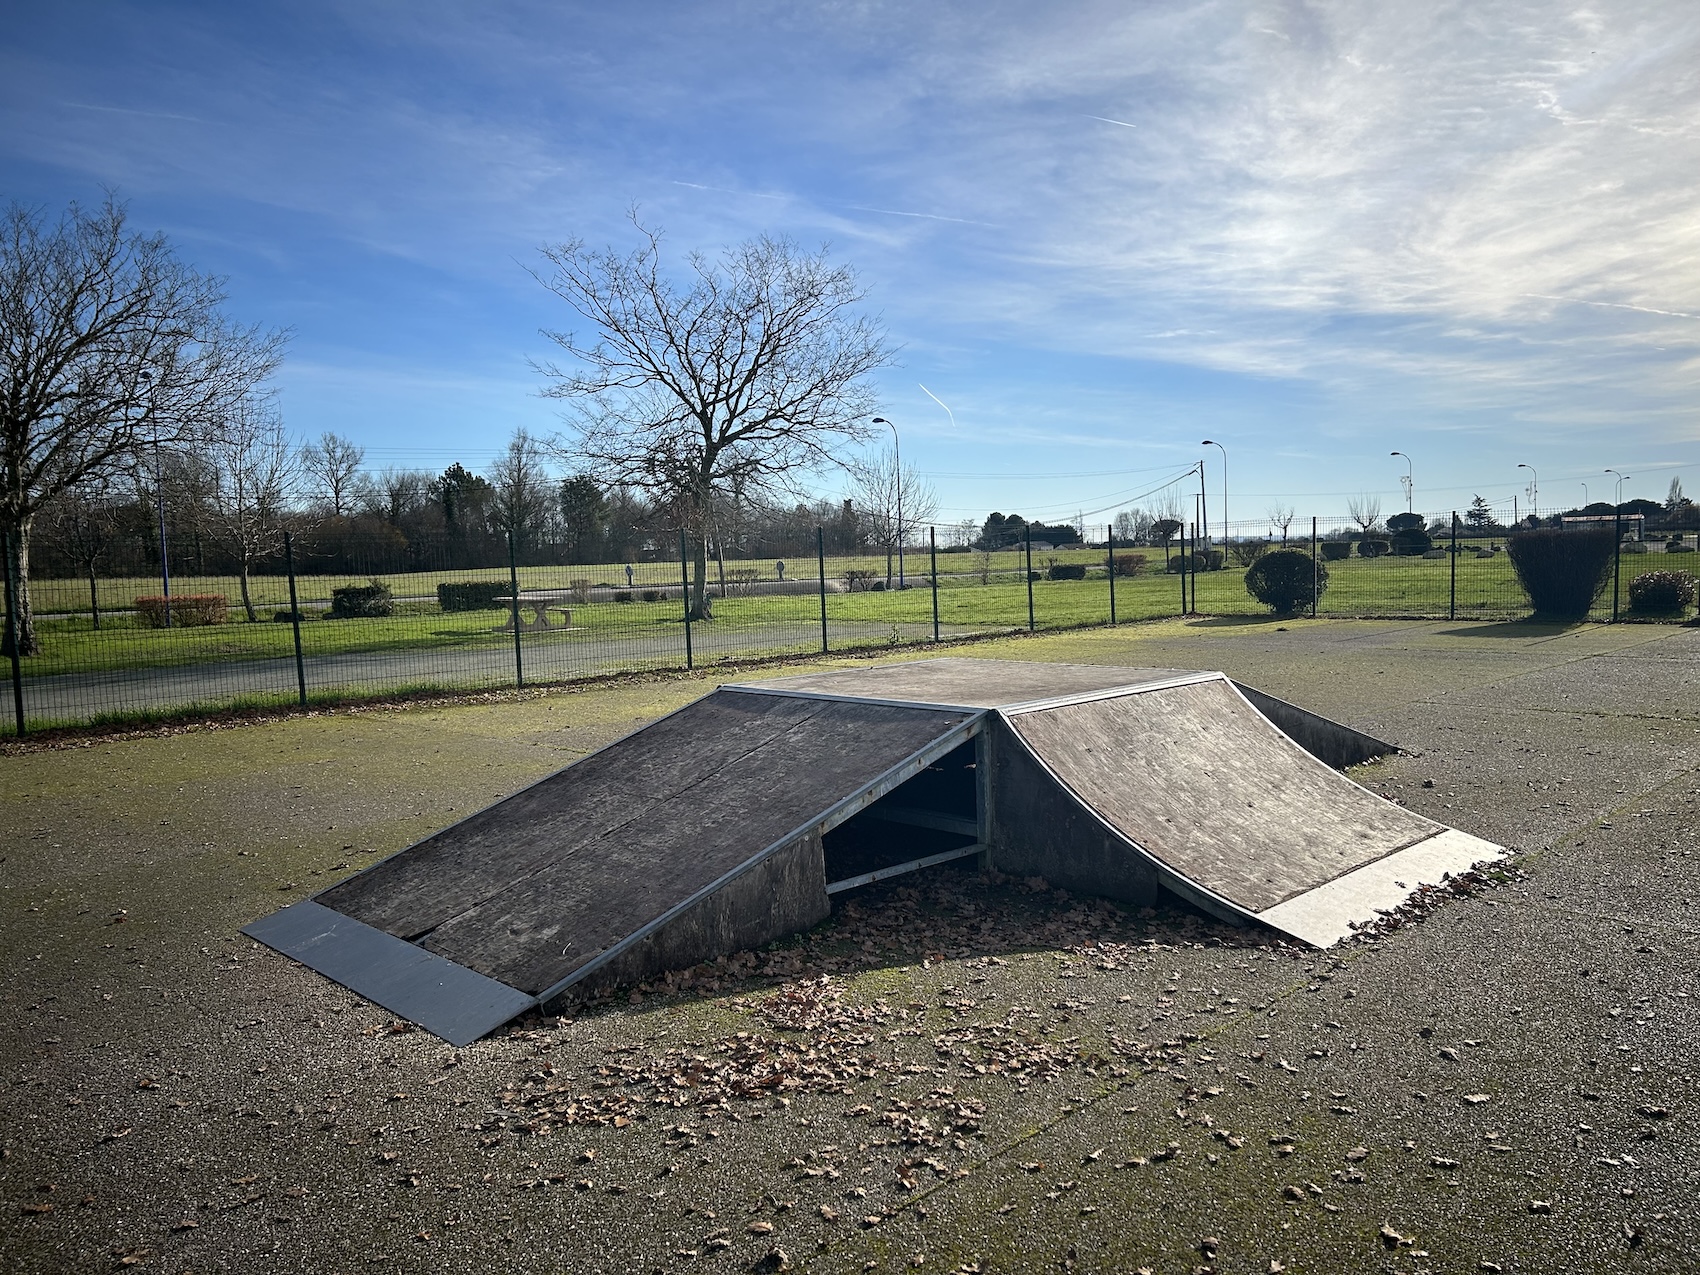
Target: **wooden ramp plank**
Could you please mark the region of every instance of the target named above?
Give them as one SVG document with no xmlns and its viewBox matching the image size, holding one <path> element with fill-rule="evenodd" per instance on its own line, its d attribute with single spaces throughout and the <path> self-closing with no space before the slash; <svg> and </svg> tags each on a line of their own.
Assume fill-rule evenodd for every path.
<svg viewBox="0 0 1700 1275">
<path fill-rule="evenodd" d="M 516 987 L 540 993 L 679 903 L 825 815 L 830 808 L 862 791 L 913 754 L 948 736 L 976 714 L 958 711 L 904 709 L 850 701 L 799 700 L 810 712 L 706 773 L 698 767 L 663 784 L 640 818 L 598 823 L 590 834 L 568 838 L 534 872 L 487 890 L 464 889 L 460 909 L 420 941 L 425 948 Z M 570 822 L 569 812 L 595 813 L 576 790 L 567 789 L 548 816 L 551 829 Z M 774 698 L 721 691 L 728 698 L 758 700 Z M 631 738 L 628 753 L 641 752 L 643 735 Z"/>
<path fill-rule="evenodd" d="M 429 933 L 476 902 L 493 897 L 595 842 L 617 838 L 623 830 L 655 822 L 657 806 L 819 714 L 826 705 L 817 702 L 715 692 L 315 896 L 320 903 L 409 941 Z"/>
<path fill-rule="evenodd" d="M 1445 830 L 1444 826 L 1379 798 L 1327 767 L 1283 735 L 1224 678 L 1011 716 L 1005 719 L 1040 760 L 1093 812 L 1175 874 L 1253 915 Z"/>
</svg>

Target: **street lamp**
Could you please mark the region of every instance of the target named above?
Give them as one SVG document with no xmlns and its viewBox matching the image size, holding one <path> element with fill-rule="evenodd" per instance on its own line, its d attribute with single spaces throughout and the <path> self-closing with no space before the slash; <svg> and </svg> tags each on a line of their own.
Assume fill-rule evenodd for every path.
<svg viewBox="0 0 1700 1275">
<path fill-rule="evenodd" d="M 1226 546 L 1230 537 L 1228 514 L 1228 492 L 1227 459 L 1225 447 L 1221 444 L 1212 440 L 1203 440 L 1201 445 L 1218 447 L 1223 457 L 1223 501 L 1221 517 L 1221 523 L 1223 530 L 1224 546 Z"/>
<path fill-rule="evenodd" d="M 1622 487 L 1624 482 L 1633 476 L 1623 475 L 1614 469 L 1608 468 L 1602 472 L 1615 475 L 1616 479 L 1615 496 L 1615 503 L 1620 507 L 1622 503 Z"/>
<path fill-rule="evenodd" d="M 1390 455 L 1406 459 L 1408 472 L 1401 480 L 1407 496 L 1407 513 L 1412 512 L 1413 508 L 1414 488 L 1414 467 L 1410 457 L 1405 453 L 1395 450 Z"/>
<path fill-rule="evenodd" d="M 1538 474 L 1534 466 L 1523 463 L 1518 463 L 1517 467 L 1528 469 L 1531 474 L 1531 481 L 1528 489 L 1532 503 L 1534 515 L 1538 520 L 1539 515 L 1538 504 Z"/>
<path fill-rule="evenodd" d="M 905 589 L 902 495 L 903 478 L 900 455 L 900 445 L 897 428 L 894 423 L 885 418 L 877 416 L 872 418 L 872 423 L 889 427 L 893 433 L 896 507 L 896 535 L 898 555 L 898 586 L 900 590 Z"/>
<path fill-rule="evenodd" d="M 165 513 L 163 461 L 156 427 L 154 440 L 156 465 L 156 506 L 159 530 L 159 545 L 161 557 L 162 593 L 164 600 L 164 613 L 163 626 L 170 629 L 172 622 L 170 591 L 170 582 Z M 138 373 L 139 380 L 146 386 L 151 386 L 153 375 L 150 370 L 144 369 Z"/>
<path fill-rule="evenodd" d="M 1583 508 L 1585 509 L 1590 502 L 1587 482 L 1583 481 L 1579 484 L 1582 486 L 1584 493 L 1584 497 Z"/>
</svg>

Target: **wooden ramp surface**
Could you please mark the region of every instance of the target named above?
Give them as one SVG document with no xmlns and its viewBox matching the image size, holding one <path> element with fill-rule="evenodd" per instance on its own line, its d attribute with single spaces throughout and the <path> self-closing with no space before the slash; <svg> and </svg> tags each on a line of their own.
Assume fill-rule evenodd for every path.
<svg viewBox="0 0 1700 1275">
<path fill-rule="evenodd" d="M 1011 727 L 1043 765 L 1107 826 L 1160 865 L 1179 892 L 1216 909 L 1258 918 L 1312 942 L 1330 943 L 1405 896 L 1419 881 L 1432 882 L 1501 850 L 1386 801 L 1321 763 L 1278 730 L 1225 677 L 1007 715 Z M 1333 889 L 1305 907 L 1299 901 L 1342 879 L 1370 880 L 1365 871 L 1382 862 L 1401 865 L 1378 891 Z"/>
<path fill-rule="evenodd" d="M 315 902 L 534 996 L 563 982 L 585 964 L 750 862 L 760 851 L 793 836 L 974 716 L 962 711 L 900 709 L 877 704 L 753 695 L 723 689 L 321 893 Z"/>
</svg>

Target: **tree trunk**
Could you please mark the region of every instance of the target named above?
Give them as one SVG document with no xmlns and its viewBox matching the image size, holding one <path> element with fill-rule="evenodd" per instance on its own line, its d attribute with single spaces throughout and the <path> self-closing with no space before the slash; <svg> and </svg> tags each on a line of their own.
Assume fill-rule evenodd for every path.
<svg viewBox="0 0 1700 1275">
<path fill-rule="evenodd" d="M 886 547 L 886 576 L 885 583 L 887 592 L 891 591 L 893 584 L 893 547 L 889 542 Z"/>
<path fill-rule="evenodd" d="M 101 626 L 101 620 L 98 597 L 98 586 L 94 562 L 88 563 L 88 579 L 90 587 L 92 624 L 94 629 L 99 630 Z"/>
<path fill-rule="evenodd" d="M 6 529 L 7 552 L 4 567 L 7 579 L 11 582 L 15 624 L 18 638 L 18 652 L 22 657 L 38 654 L 39 648 L 33 624 L 33 613 L 29 584 L 29 543 L 31 520 L 26 519 Z M 0 647 L 7 656 L 11 653 L 8 645 L 0 637 Z"/>
<path fill-rule="evenodd" d="M 248 623 L 257 623 L 257 614 L 250 595 L 250 565 L 248 557 L 244 555 L 241 560 L 240 569 L 240 592 L 243 605 Z"/>
<path fill-rule="evenodd" d="M 689 609 L 690 618 L 694 621 L 712 620 L 712 601 L 707 592 L 707 563 L 708 559 L 706 539 L 699 536 L 691 538 L 693 563 L 692 601 Z"/>
</svg>

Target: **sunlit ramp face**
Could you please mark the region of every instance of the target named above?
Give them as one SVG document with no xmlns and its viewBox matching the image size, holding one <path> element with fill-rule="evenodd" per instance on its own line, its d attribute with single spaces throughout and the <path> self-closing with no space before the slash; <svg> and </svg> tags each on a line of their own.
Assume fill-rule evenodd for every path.
<svg viewBox="0 0 1700 1275">
<path fill-rule="evenodd" d="M 1267 925 L 1304 942 L 1327 946 L 1434 881 L 1504 852 L 1383 800 L 1333 770 L 1392 750 L 1390 745 L 1210 672 L 937 658 L 729 685 L 315 896 L 249 926 L 244 932 L 454 1043 L 472 1040 L 524 1011 L 654 976 L 810 928 L 831 913 L 831 897 L 892 876 L 978 864 L 1131 903 L 1150 904 L 1174 894 L 1227 921 Z"/>
</svg>

